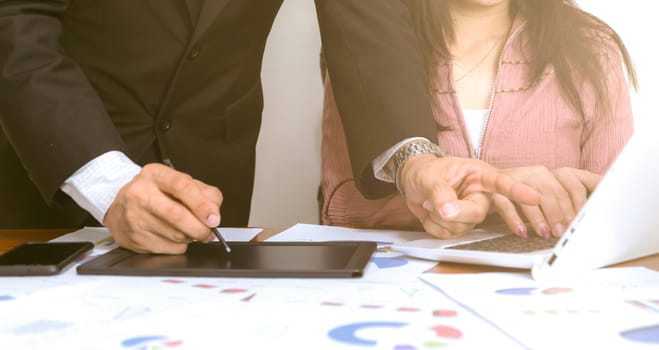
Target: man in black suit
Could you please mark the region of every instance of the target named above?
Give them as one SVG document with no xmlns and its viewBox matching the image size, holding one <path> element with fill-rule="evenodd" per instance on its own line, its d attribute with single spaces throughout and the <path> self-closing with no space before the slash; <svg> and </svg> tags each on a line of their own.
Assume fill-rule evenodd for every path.
<svg viewBox="0 0 659 350">
<path fill-rule="evenodd" d="M 255 147 L 261 119 L 262 101 L 260 74 L 262 57 L 268 33 L 282 0 L 257 1 L 237 0 L 89 0 L 25 1 L 0 0 L 0 228 L 76 227 L 103 222 L 121 245 L 140 252 L 182 253 L 190 240 L 210 240 L 210 229 L 221 221 L 226 227 L 247 225 L 254 174 Z M 385 149 L 407 137 L 424 136 L 430 139 L 434 129 L 422 65 L 405 3 L 397 0 L 316 0 L 323 44 L 334 86 L 363 190 L 376 196 L 391 191 L 392 185 L 374 181 L 369 161 Z M 364 130 L 377 137 L 364 139 Z M 406 122 L 403 114 L 414 118 L 414 122 Z"/>
</svg>

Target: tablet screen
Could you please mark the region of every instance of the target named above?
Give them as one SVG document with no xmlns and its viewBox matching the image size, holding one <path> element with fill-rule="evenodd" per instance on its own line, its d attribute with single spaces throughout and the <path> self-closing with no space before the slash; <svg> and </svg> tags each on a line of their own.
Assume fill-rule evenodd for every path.
<svg viewBox="0 0 659 350">
<path fill-rule="evenodd" d="M 182 255 L 168 255 L 138 254 L 119 248 L 78 267 L 78 273 L 87 274 L 149 275 L 255 277 L 357 277 L 362 275 L 364 269 L 376 247 L 374 242 L 354 242 L 257 242 L 253 243 L 237 242 L 231 243 L 231 253 L 226 253 L 222 245 L 215 242 L 206 244 L 200 243 L 190 244 L 186 253 Z"/>
</svg>

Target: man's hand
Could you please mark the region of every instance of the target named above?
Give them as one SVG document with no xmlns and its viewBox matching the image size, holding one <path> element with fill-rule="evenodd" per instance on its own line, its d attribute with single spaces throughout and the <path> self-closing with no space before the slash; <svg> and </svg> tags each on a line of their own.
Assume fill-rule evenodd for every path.
<svg viewBox="0 0 659 350">
<path fill-rule="evenodd" d="M 493 195 L 492 200 L 493 209 L 503 218 L 509 228 L 523 237 L 526 232 L 524 221 L 518 212 L 518 208 L 536 233 L 546 238 L 553 236 L 561 236 L 576 214 L 586 202 L 589 193 L 593 191 L 599 182 L 601 176 L 585 170 L 566 167 L 554 170 L 539 166 L 506 169 L 504 172 L 521 182 L 533 188 L 541 194 L 541 202 L 537 205 L 520 205 L 516 207 L 509 199 L 499 195 Z"/>
<path fill-rule="evenodd" d="M 177 171 L 161 164 L 150 164 L 143 167 L 140 173 L 120 190 L 105 216 L 104 223 L 120 246 L 141 253 L 156 253 L 179 254 L 186 252 L 188 243 L 195 240 L 204 241 L 212 240 L 213 236 L 209 228 L 217 226 L 220 221 L 219 208 L 223 199 L 220 190 L 194 179 L 188 175 Z"/>
<path fill-rule="evenodd" d="M 419 155 L 408 159 L 400 170 L 399 184 L 405 193 L 407 204 L 411 211 L 421 222 L 426 232 L 444 239 L 454 237 L 465 233 L 484 220 L 488 213 L 491 193 L 498 193 L 520 204 L 538 205 L 540 201 L 540 194 L 530 187 L 523 184 L 486 163 L 479 160 L 450 157 L 439 158 L 433 155 Z"/>
</svg>

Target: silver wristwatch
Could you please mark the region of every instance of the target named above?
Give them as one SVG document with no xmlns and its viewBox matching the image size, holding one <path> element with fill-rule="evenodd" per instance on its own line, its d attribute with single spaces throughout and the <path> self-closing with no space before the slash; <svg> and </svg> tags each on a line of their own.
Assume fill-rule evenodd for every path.
<svg viewBox="0 0 659 350">
<path fill-rule="evenodd" d="M 429 154 L 433 154 L 440 158 L 445 157 L 448 155 L 446 151 L 442 150 L 440 147 L 433 143 L 425 140 L 416 140 L 403 145 L 393 154 L 393 171 L 395 178 L 395 183 L 399 192 L 404 195 L 404 192 L 399 181 L 399 174 L 405 162 L 410 158 L 417 155 Z"/>
</svg>

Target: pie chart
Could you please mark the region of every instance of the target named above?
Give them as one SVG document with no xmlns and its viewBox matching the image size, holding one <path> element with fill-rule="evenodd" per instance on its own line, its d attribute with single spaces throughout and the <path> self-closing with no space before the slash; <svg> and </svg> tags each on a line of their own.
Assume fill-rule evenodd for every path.
<svg viewBox="0 0 659 350">
<path fill-rule="evenodd" d="M 641 343 L 650 344 L 655 344 L 659 345 L 659 324 L 656 325 L 650 326 L 633 329 L 622 332 L 621 331 L 621 335 L 624 339 Z"/>
<path fill-rule="evenodd" d="M 383 332 L 391 332 L 391 329 L 398 329 L 411 325 L 405 322 L 387 321 L 378 321 L 376 322 L 365 322 L 353 323 L 336 327 L 328 332 L 328 337 L 335 341 L 346 344 L 373 347 L 377 345 L 377 340 L 365 338 L 358 335 L 359 331 L 374 329 L 383 329 Z M 436 339 L 453 341 L 462 338 L 462 332 L 456 328 L 444 325 L 437 325 L 429 328 L 436 338 L 422 343 L 426 344 L 441 345 Z M 401 344 L 394 347 L 395 350 L 411 350 L 416 349 L 415 345 Z"/>
<path fill-rule="evenodd" d="M 338 327 L 331 330 L 328 334 L 330 338 L 336 341 L 353 345 L 374 346 L 377 344 L 377 340 L 364 339 L 357 336 L 356 333 L 361 330 L 373 328 L 400 328 L 406 326 L 408 323 L 400 322 L 364 322 L 360 323 L 354 323 Z"/>
<path fill-rule="evenodd" d="M 406 265 L 408 262 L 407 260 L 402 258 L 384 257 L 373 257 L 375 258 L 371 258 L 371 262 L 373 262 L 377 267 L 381 269 L 398 267 Z"/>
<path fill-rule="evenodd" d="M 168 348 L 176 347 L 182 344 L 184 342 L 181 340 L 171 340 L 164 336 L 156 335 L 151 335 L 147 336 L 142 336 L 126 339 L 121 342 L 121 346 L 125 348 L 144 350 L 163 347 Z"/>
</svg>

